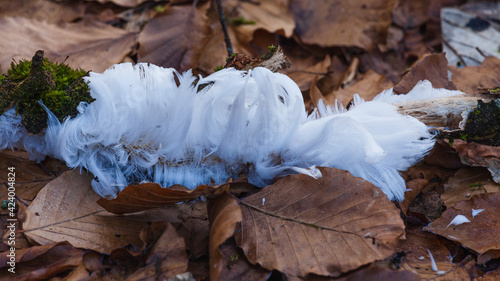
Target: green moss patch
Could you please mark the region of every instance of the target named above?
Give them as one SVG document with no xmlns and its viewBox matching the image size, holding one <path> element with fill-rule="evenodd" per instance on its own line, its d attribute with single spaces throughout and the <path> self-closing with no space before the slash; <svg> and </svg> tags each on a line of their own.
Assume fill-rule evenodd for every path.
<svg viewBox="0 0 500 281">
<path fill-rule="evenodd" d="M 29 132 L 35 134 L 41 132 L 47 125 L 48 115 L 39 103 L 39 100 L 52 111 L 61 123 L 67 116 L 74 117 L 78 114 L 77 107 L 82 101 L 89 103 L 93 101 L 90 95 L 90 90 L 87 84 L 82 78 L 88 73 L 81 69 L 74 70 L 65 64 L 51 61 L 44 57 L 44 51 L 37 51 L 31 61 L 27 60 L 22 60 L 19 62 L 12 62 L 11 67 L 5 76 L 0 76 L 0 115 L 14 106 L 16 107 L 16 112 L 22 116 L 22 123 Z"/>
</svg>

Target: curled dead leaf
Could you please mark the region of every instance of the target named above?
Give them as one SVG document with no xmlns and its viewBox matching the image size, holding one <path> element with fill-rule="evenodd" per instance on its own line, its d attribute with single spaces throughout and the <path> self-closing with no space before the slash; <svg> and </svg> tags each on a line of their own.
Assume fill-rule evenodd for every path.
<svg viewBox="0 0 500 281">
<path fill-rule="evenodd" d="M 306 175 L 288 176 L 241 201 L 243 216 L 240 230 L 235 233 L 236 240 L 250 262 L 257 263 L 269 270 L 278 270 L 289 276 L 305 276 L 310 273 L 328 276 L 336 276 L 377 260 L 384 259 L 392 253 L 404 231 L 404 225 L 397 209 L 380 190 L 367 181 L 354 177 L 347 172 L 331 168 L 321 168 L 322 177 L 317 180 Z"/>
<path fill-rule="evenodd" d="M 141 232 L 142 239 L 146 243 L 143 254 L 145 254 L 145 266 L 139 269 L 126 279 L 129 280 L 170 280 L 178 274 L 186 272 L 188 265 L 188 257 L 186 252 L 184 239 L 179 235 L 171 224 L 166 222 L 158 222 Z"/>
<path fill-rule="evenodd" d="M 17 280 L 38 280 L 47 279 L 57 274 L 76 267 L 81 263 L 84 252 L 84 250 L 75 248 L 66 242 L 61 242 L 41 246 L 37 246 L 15 251 L 15 275 L 7 271 L 10 267 L 7 263 L 11 259 L 6 255 L 10 255 L 10 251 L 0 253 L 0 276 L 4 277 L 8 276 Z"/>
<path fill-rule="evenodd" d="M 233 235 L 237 223 L 241 222 L 242 218 L 241 209 L 236 198 L 226 193 L 224 193 L 210 200 L 208 206 L 208 212 L 210 224 L 210 239 L 209 243 L 210 261 L 210 280 L 221 280 L 221 273 L 226 265 L 224 263 L 225 261 L 219 247 L 229 238 Z"/>
<path fill-rule="evenodd" d="M 168 188 L 164 188 L 156 183 L 144 183 L 136 185 L 130 185 L 120 192 L 115 199 L 109 199 L 101 198 L 97 203 L 108 211 L 117 214 L 131 213 L 165 206 L 213 194 L 220 194 L 229 189 L 231 183 L 222 184 L 217 186 L 201 185 L 194 190 L 190 190 L 185 187 L 178 185 L 171 186 Z"/>
<path fill-rule="evenodd" d="M 466 142 L 458 139 L 453 142 L 453 146 L 458 153 L 463 164 L 474 166 L 480 166 L 487 167 L 491 174 L 495 182 L 500 183 L 500 147 L 496 146 L 492 146 L 471 142 Z"/>
</svg>

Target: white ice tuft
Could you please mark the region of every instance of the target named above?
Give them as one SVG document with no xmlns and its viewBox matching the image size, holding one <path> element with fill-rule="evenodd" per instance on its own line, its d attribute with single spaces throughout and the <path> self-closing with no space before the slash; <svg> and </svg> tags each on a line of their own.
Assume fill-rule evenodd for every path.
<svg viewBox="0 0 500 281">
<path fill-rule="evenodd" d="M 457 215 L 448 225 L 446 228 L 447 228 L 451 225 L 455 225 L 457 226 L 464 223 L 468 223 L 471 221 L 468 218 L 463 215 Z"/>
<path fill-rule="evenodd" d="M 276 176 L 302 172 L 316 178 L 322 176 L 316 166 L 327 166 L 346 170 L 375 184 L 391 199 L 404 200 L 405 183 L 399 172 L 419 161 L 432 147 L 434 142 L 425 125 L 412 117 L 400 115 L 389 102 L 394 102 L 394 95 L 383 93 L 375 101 L 367 102 L 356 95 L 353 108 L 348 111 L 338 102 L 335 107 L 325 106 L 321 101 L 313 114 L 307 117 L 301 92 L 296 84 L 288 77 L 262 68 L 246 71 L 224 69 L 198 81 L 190 72 L 180 74 L 174 70 L 147 64 L 117 64 L 101 74 L 91 73 L 87 79 L 94 101 L 90 104 L 82 103 L 78 108 L 80 114 L 61 123 L 49 111 L 49 123 L 44 137 L 30 136 L 20 124 L 20 117 L 12 109 L 0 117 L 0 148 L 24 147 L 37 159 L 49 155 L 63 160 L 71 167 L 83 167 L 94 173 L 93 187 L 100 196 L 113 197 L 125 187 L 134 182 L 153 181 L 165 186 L 180 184 L 193 188 L 200 184 L 223 183 L 230 177 L 235 177 L 245 172 L 250 182 L 262 187 L 270 183 Z M 437 91 L 424 82 L 415 87 L 420 92 L 410 95 L 424 95 L 428 91 Z M 441 91 L 438 95 L 452 95 L 452 92 Z"/>
<path fill-rule="evenodd" d="M 477 216 L 477 215 L 485 210 L 486 209 L 472 209 L 472 215 L 473 217 Z"/>
</svg>

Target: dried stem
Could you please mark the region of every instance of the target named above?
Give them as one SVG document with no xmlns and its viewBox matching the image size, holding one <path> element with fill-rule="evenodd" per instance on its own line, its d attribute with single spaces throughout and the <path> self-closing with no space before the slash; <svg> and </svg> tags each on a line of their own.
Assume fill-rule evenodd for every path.
<svg viewBox="0 0 500 281">
<path fill-rule="evenodd" d="M 227 27 L 226 20 L 222 6 L 221 0 L 215 0 L 219 17 L 220 22 L 224 33 L 225 41 L 228 54 L 228 57 L 231 57 L 233 54 L 233 49 L 230 38 L 228 32 Z"/>
</svg>

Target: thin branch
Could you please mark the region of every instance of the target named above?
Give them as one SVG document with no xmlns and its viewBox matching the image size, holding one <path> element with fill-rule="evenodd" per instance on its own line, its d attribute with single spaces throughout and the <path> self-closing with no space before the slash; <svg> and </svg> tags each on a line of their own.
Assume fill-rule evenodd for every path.
<svg viewBox="0 0 500 281">
<path fill-rule="evenodd" d="M 224 33 L 225 41 L 228 54 L 228 57 L 231 57 L 233 54 L 233 49 L 230 38 L 228 32 L 227 27 L 226 20 L 222 6 L 221 0 L 215 0 L 219 17 L 220 22 Z"/>
</svg>

